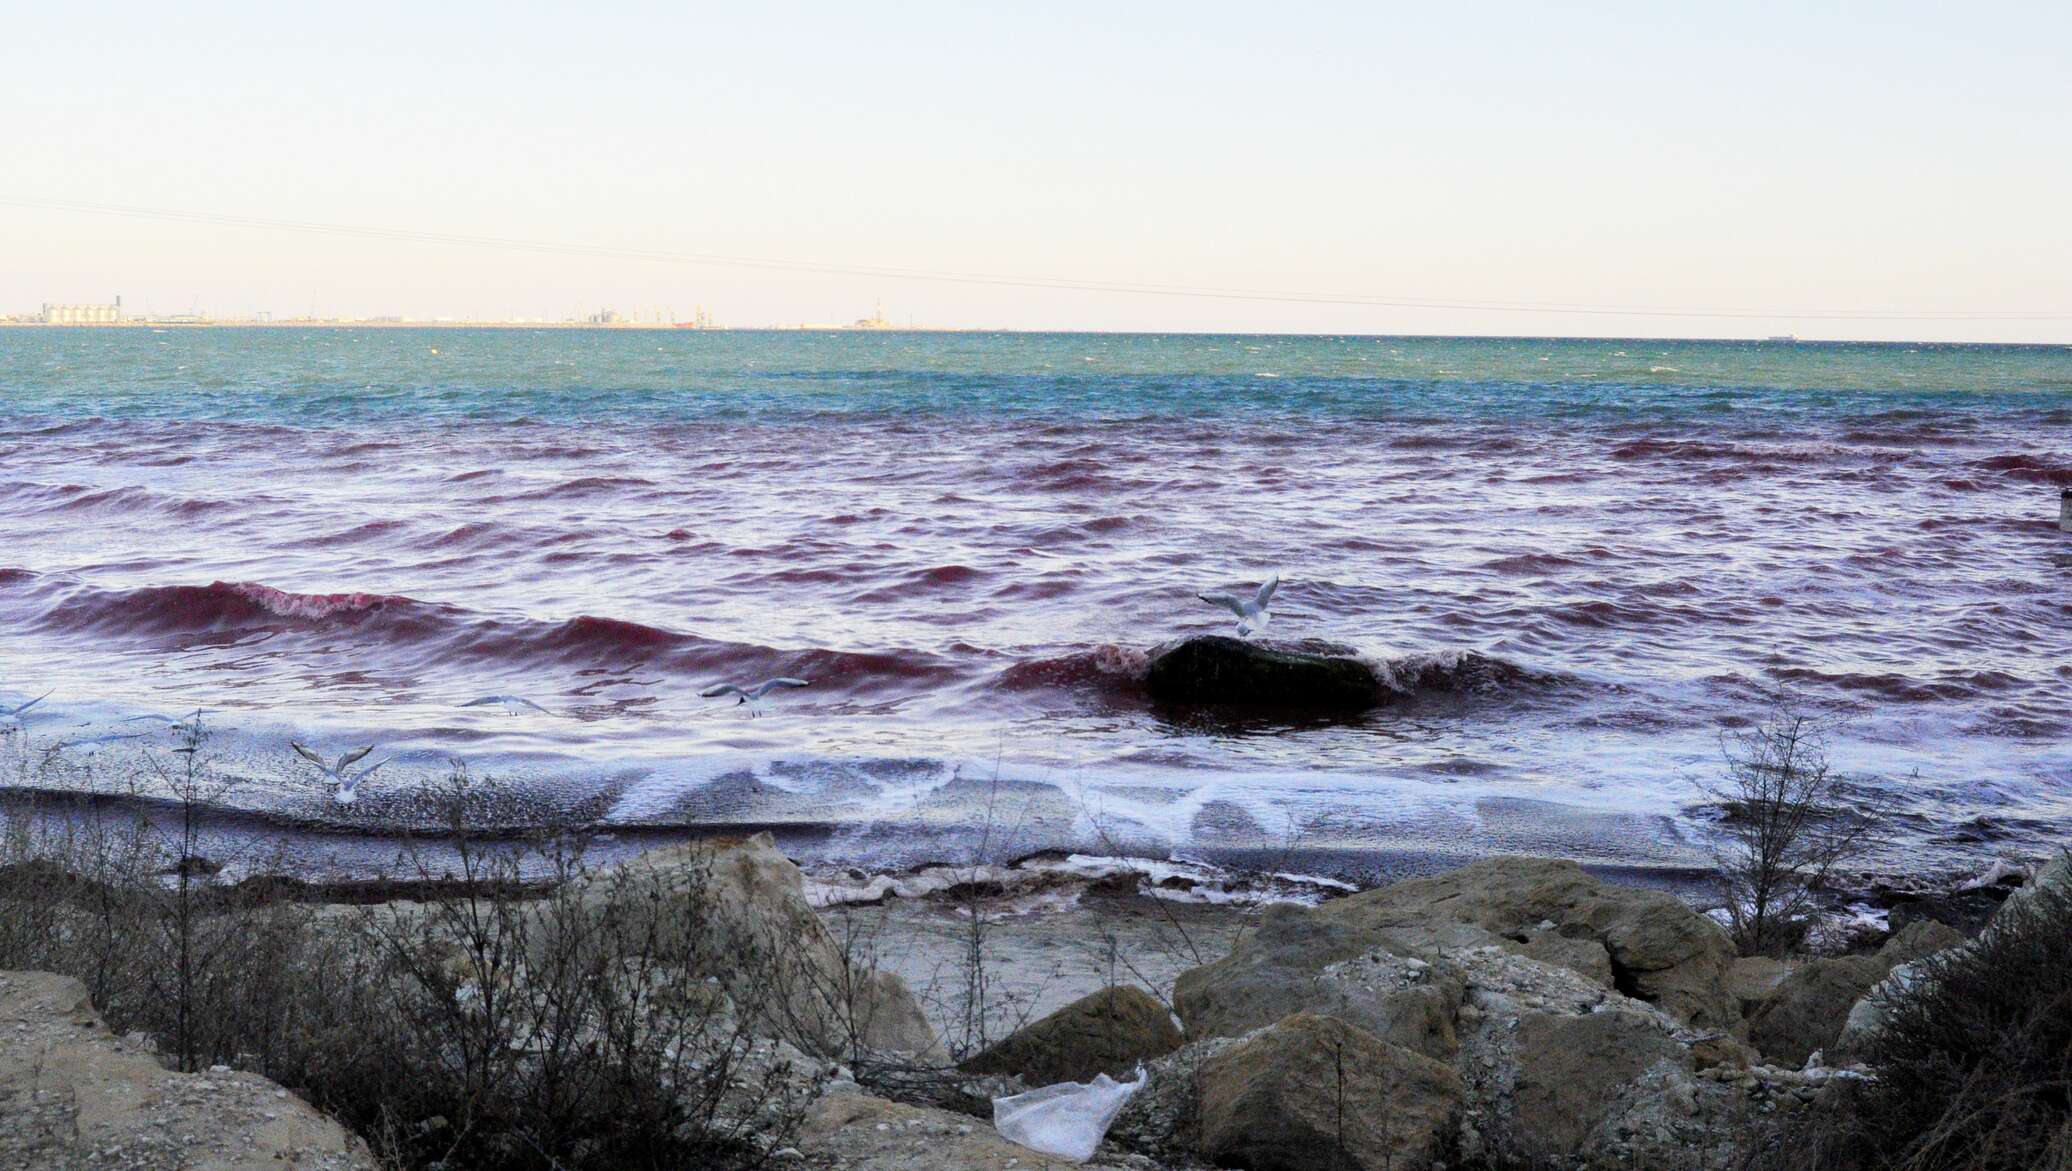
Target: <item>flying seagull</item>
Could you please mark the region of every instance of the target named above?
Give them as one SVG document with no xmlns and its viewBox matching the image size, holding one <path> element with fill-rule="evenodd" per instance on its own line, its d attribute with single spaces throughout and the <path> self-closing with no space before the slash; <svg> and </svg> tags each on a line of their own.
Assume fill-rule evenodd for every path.
<svg viewBox="0 0 2072 1171">
<path fill-rule="evenodd" d="M 46 692 L 45 694 L 11 707 L 0 707 L 0 727 L 9 733 L 18 730 L 24 714 L 55 692 Z"/>
<path fill-rule="evenodd" d="M 809 686 L 808 680 L 789 677 L 777 677 L 762 682 L 746 689 L 733 684 L 716 684 L 701 691 L 700 696 L 709 698 L 730 695 L 739 696 L 738 703 L 750 705 L 750 716 L 756 715 L 763 700 L 774 691 L 780 688 L 797 688 Z"/>
<path fill-rule="evenodd" d="M 372 753 L 373 745 L 343 751 L 334 763 L 328 763 L 315 751 L 299 743 L 291 742 L 292 750 L 314 765 L 339 785 L 335 800 L 343 806 L 356 801 L 356 789 L 359 784 L 394 758 L 390 757 L 355 772 L 348 771 L 351 766 Z"/>
<path fill-rule="evenodd" d="M 530 708 L 544 714 L 553 715 L 549 710 L 530 700 L 520 696 L 499 694 L 485 696 L 463 703 L 462 707 L 475 707 L 491 705 L 502 705 L 509 715 L 516 715 L 520 707 Z"/>
<path fill-rule="evenodd" d="M 1238 618 L 1237 633 L 1240 638 L 1246 638 L 1264 631 L 1271 621 L 1272 615 L 1268 607 L 1279 583 L 1279 577 L 1275 575 L 1267 580 L 1251 599 L 1242 599 L 1226 594 L 1197 594 L 1201 600 L 1229 610 Z"/>
<path fill-rule="evenodd" d="M 42 695 L 11 707 L 0 707 L 0 717 L 13 718 L 18 718 L 24 713 L 41 702 L 54 692 L 47 692 Z"/>
<path fill-rule="evenodd" d="M 173 717 L 154 713 L 128 717 L 123 723 L 148 722 L 164 724 L 169 732 L 187 732 L 199 726 L 203 716 L 214 709 L 197 709 L 190 714 L 182 717 Z"/>
<path fill-rule="evenodd" d="M 149 733 L 135 732 L 133 733 L 110 733 L 70 740 L 59 743 L 53 751 L 61 751 L 78 748 L 95 747 L 109 743 L 146 738 Z"/>
</svg>

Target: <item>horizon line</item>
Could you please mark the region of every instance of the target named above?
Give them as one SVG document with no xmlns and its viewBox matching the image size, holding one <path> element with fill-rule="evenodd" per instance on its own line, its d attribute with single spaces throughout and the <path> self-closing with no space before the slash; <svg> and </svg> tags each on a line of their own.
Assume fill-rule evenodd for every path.
<svg viewBox="0 0 2072 1171">
<path fill-rule="evenodd" d="M 1316 330 L 1142 329 L 1077 327 L 892 325 L 867 327 L 807 324 L 718 325 L 702 326 L 671 322 L 624 322 L 612 323 L 481 319 L 445 321 L 299 318 L 271 321 L 240 318 L 191 321 L 137 320 L 96 323 L 55 323 L 0 319 L 0 329 L 99 331 L 152 330 L 156 331 L 259 330 L 332 330 L 363 329 L 373 331 L 436 330 L 615 332 L 665 333 L 683 335 L 717 333 L 877 335 L 898 334 L 1005 334 L 1149 337 L 1332 338 L 1426 341 L 1497 341 L 1687 343 L 1901 347 L 1912 346 L 2063 349 L 2072 352 L 2072 342 L 1947 340 L 1930 338 L 1876 339 L 1827 338 L 1792 335 L 1671 335 L 1491 333 L 1428 333 Z"/>
</svg>

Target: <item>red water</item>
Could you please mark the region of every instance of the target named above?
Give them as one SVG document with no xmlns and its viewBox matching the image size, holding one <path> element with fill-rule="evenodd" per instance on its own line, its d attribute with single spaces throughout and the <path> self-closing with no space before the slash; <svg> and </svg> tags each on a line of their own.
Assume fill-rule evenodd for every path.
<svg viewBox="0 0 2072 1171">
<path fill-rule="evenodd" d="M 1718 769 L 1718 731 L 1757 716 L 1780 684 L 1840 717 L 1836 764 L 1902 796 L 1904 853 L 1943 861 L 2038 845 L 2072 821 L 2072 539 L 2054 523 L 2072 457 L 2046 403 L 1969 411 L 1942 405 L 1566 413 L 1557 394 L 1527 413 L 856 412 L 755 417 L 451 418 L 242 422 L 215 417 L 0 415 L 0 701 L 56 691 L 27 733 L 46 747 L 106 730 L 134 711 L 214 708 L 225 760 L 247 782 L 229 802 L 263 817 L 378 831 L 422 818 L 410 788 L 460 755 L 519 794 L 505 814 L 636 824 L 785 824 L 819 827 L 830 855 L 928 854 L 997 806 L 1007 783 L 1029 847 L 1115 838 L 1156 849 L 1301 843 L 1338 855 L 1542 848 L 1610 862 L 1675 865 L 1693 857 L 1696 780 Z M 1379 664 L 1402 700 L 1353 723 L 1248 721 L 1154 708 L 1141 691 L 1143 662 L 1161 643 L 1231 625 L 1195 591 L 1247 587 L 1279 572 L 1272 637 L 1348 648 Z M 290 735 L 402 753 L 378 792 L 343 810 L 280 749 Z M 778 675 L 810 679 L 755 719 L 698 689 Z M 128 742 L 59 756 L 66 784 L 106 784 Z M 486 693 L 519 693 L 553 714 L 459 706 Z"/>
</svg>

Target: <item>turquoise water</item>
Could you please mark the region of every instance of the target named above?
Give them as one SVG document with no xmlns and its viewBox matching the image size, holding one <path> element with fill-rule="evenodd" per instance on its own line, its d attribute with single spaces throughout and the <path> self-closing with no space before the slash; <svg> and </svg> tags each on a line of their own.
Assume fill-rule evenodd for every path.
<svg viewBox="0 0 2072 1171">
<path fill-rule="evenodd" d="M 460 330 L 415 328 L 364 330 L 0 330 L 0 377 L 14 409 L 58 415 L 155 416 L 286 423 L 453 416 L 554 421 L 593 416 L 691 419 L 819 412 L 991 411 L 1139 416 L 1219 412 L 1374 416 L 1421 408 L 1453 414 L 1674 414 L 1757 409 L 1817 413 L 1889 409 L 1902 400 L 1986 410 L 2058 407 L 2072 386 L 2072 347 L 1614 340 L 1054 334 L 719 332 L 639 330 Z"/>
</svg>

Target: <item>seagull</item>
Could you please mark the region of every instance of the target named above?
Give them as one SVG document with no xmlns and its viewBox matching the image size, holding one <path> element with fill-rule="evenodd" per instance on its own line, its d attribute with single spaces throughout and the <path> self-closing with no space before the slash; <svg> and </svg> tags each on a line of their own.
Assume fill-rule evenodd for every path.
<svg viewBox="0 0 2072 1171">
<path fill-rule="evenodd" d="M 351 805 L 356 799 L 356 789 L 359 784 L 394 758 L 390 757 L 355 772 L 348 772 L 349 767 L 368 756 L 374 750 L 372 745 L 348 750 L 340 754 L 335 763 L 328 763 L 315 751 L 299 743 L 291 742 L 292 751 L 316 766 L 339 785 L 336 800 L 341 805 Z"/>
<path fill-rule="evenodd" d="M 1263 631 L 1270 623 L 1272 616 L 1268 606 L 1279 584 L 1279 578 L 1276 574 L 1260 586 L 1255 596 L 1247 601 L 1227 594 L 1197 594 L 1201 600 L 1229 610 L 1238 617 L 1237 633 L 1240 638 L 1246 638 Z"/>
<path fill-rule="evenodd" d="M 124 720 L 125 723 L 148 722 L 163 724 L 168 732 L 187 732 L 199 727 L 203 716 L 210 713 L 214 709 L 198 709 L 186 716 L 176 717 L 153 713 L 129 717 Z"/>
<path fill-rule="evenodd" d="M 763 699 L 779 688 L 796 688 L 809 686 L 808 680 L 789 677 L 777 677 L 762 682 L 746 689 L 733 684 L 717 684 L 703 690 L 698 694 L 708 698 L 729 695 L 739 696 L 738 703 L 750 705 L 750 717 L 756 715 Z"/>
<path fill-rule="evenodd" d="M 11 707 L 0 707 L 0 717 L 18 719 L 21 715 L 41 702 L 55 692 L 47 692 L 42 695 Z"/>
<path fill-rule="evenodd" d="M 0 707 L 0 734 L 10 734 L 20 729 L 23 715 L 55 692 L 46 692 L 45 694 L 11 707 Z"/>
<path fill-rule="evenodd" d="M 142 732 L 133 733 L 111 733 L 65 741 L 58 744 L 53 751 L 61 751 L 78 748 L 93 747 L 116 742 L 146 738 L 150 734 Z"/>
<path fill-rule="evenodd" d="M 462 707 L 475 707 L 495 704 L 502 705 L 509 715 L 516 715 L 520 707 L 531 708 L 544 714 L 553 715 L 549 710 L 534 702 L 521 696 L 500 694 L 484 696 L 464 703 Z"/>
</svg>

